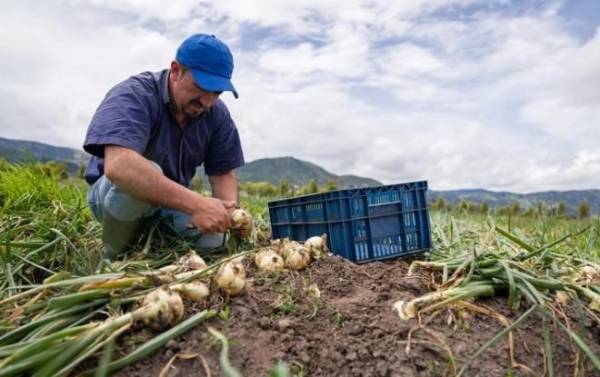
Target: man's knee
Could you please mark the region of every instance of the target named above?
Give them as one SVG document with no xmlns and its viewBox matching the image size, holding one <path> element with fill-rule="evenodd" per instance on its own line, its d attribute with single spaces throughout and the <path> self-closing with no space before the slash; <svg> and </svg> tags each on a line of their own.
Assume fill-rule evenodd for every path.
<svg viewBox="0 0 600 377">
<path fill-rule="evenodd" d="M 222 233 L 218 233 L 214 234 L 202 234 L 196 242 L 196 246 L 200 249 L 214 248 L 223 247 L 225 244 L 226 234 Z"/>
</svg>

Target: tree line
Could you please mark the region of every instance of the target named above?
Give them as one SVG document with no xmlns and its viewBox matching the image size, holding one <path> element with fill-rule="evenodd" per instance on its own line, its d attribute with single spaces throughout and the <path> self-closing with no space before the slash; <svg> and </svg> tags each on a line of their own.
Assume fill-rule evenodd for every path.
<svg viewBox="0 0 600 377">
<path fill-rule="evenodd" d="M 481 203 L 469 201 L 462 199 L 455 204 L 448 203 L 441 197 L 437 197 L 434 201 L 430 203 L 430 208 L 437 210 L 454 210 L 474 213 L 489 214 L 493 213 L 498 215 L 509 216 L 528 216 L 533 217 L 542 212 L 546 215 L 564 217 L 577 217 L 582 219 L 590 217 L 590 203 L 584 200 L 580 202 L 576 214 L 571 214 L 567 213 L 567 208 L 565 203 L 561 202 L 554 204 L 548 204 L 538 203 L 536 206 L 524 208 L 518 202 L 514 202 L 508 205 L 492 207 L 489 203 L 485 201 Z"/>
</svg>

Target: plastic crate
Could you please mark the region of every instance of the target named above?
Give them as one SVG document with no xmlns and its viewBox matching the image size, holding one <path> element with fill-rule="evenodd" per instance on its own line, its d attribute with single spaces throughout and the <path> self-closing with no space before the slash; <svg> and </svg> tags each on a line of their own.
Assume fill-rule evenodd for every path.
<svg viewBox="0 0 600 377">
<path fill-rule="evenodd" d="M 427 181 L 363 188 L 342 190 L 273 201 L 268 203 L 273 239 L 288 237 L 293 240 L 304 241 L 311 236 L 328 234 L 328 248 L 334 253 L 357 263 L 388 259 L 420 253 L 429 250 L 431 246 L 430 224 L 426 197 Z"/>
</svg>

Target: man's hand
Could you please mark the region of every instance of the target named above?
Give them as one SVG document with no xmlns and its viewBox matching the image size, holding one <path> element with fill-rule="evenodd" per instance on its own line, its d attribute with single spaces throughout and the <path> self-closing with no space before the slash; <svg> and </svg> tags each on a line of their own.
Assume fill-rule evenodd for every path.
<svg viewBox="0 0 600 377">
<path fill-rule="evenodd" d="M 226 207 L 224 202 L 218 199 L 205 197 L 199 202 L 198 206 L 191 214 L 192 225 L 197 228 L 203 233 L 209 234 L 222 233 L 226 232 L 231 226 L 231 222 L 230 213 Z"/>
</svg>

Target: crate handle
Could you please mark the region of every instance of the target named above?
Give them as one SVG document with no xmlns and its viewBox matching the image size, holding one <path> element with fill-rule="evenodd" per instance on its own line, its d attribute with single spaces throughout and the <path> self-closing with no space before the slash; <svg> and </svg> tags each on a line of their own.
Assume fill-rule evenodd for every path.
<svg viewBox="0 0 600 377">
<path fill-rule="evenodd" d="M 372 207 L 385 206 L 393 204 L 399 204 L 403 202 L 401 201 L 395 201 L 391 202 L 381 203 L 370 204 L 367 206 Z"/>
</svg>

